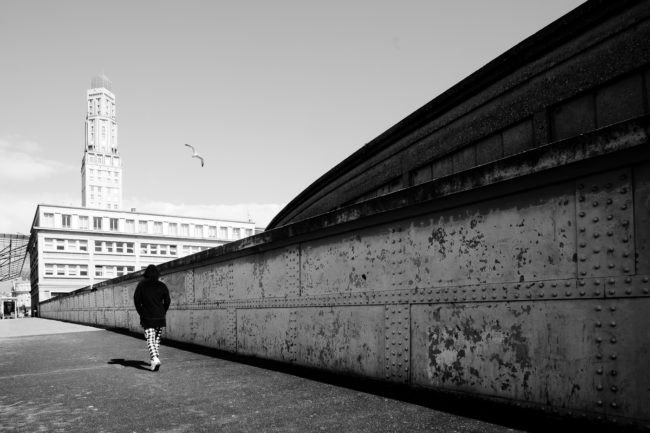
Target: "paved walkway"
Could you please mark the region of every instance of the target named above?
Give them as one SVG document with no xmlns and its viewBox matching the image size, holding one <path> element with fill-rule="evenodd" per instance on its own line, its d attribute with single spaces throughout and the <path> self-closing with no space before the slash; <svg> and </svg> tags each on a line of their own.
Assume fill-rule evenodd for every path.
<svg viewBox="0 0 650 433">
<path fill-rule="evenodd" d="M 156 373 L 149 371 L 144 361 L 148 356 L 144 339 L 100 329 L 36 318 L 0 320 L 0 431 L 9 432 L 337 432 L 512 432 L 516 430 L 431 409 L 426 407 L 276 371 L 165 345 L 161 347 L 162 369 Z"/>
</svg>

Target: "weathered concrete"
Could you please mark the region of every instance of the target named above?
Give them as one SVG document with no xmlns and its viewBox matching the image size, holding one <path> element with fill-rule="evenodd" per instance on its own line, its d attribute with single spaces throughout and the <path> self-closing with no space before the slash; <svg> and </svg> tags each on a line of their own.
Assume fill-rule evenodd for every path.
<svg viewBox="0 0 650 433">
<path fill-rule="evenodd" d="M 97 329 L 40 319 L 20 319 L 0 322 L 0 430 L 4 432 L 152 432 L 419 432 L 477 432 L 494 433 L 519 431 L 507 427 L 435 410 L 418 405 L 212 356 L 163 345 L 161 351 L 163 366 L 158 373 L 149 372 L 143 360 L 147 355 L 144 339 Z"/>
<path fill-rule="evenodd" d="M 278 218 L 273 229 L 246 239 L 159 266 L 172 294 L 166 338 L 353 378 L 368 378 L 421 390 L 458 394 L 578 418 L 650 429 L 650 376 L 644 372 L 650 362 L 650 228 L 650 92 L 650 2 L 594 2 L 525 44 L 501 60 L 421 112 L 415 113 L 340 166 L 297 198 Z M 39 305 L 44 317 L 140 331 L 131 297 L 141 274 L 132 274 Z M 371 199 L 365 195 L 386 172 L 415 180 L 407 188 Z"/>
</svg>

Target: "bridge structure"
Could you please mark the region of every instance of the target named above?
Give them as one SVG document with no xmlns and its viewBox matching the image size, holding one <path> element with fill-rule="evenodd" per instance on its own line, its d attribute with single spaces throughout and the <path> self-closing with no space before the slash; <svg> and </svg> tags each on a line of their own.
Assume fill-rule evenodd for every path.
<svg viewBox="0 0 650 433">
<path fill-rule="evenodd" d="M 650 429 L 650 299 L 650 1 L 595 1 L 590 1 L 536 33 L 389 129 L 318 179 L 283 209 L 262 234 L 159 265 L 162 277 L 171 290 L 172 303 L 165 338 L 214 348 L 238 354 L 435 392 L 465 395 L 564 416 Z M 131 299 L 142 272 L 137 272 L 40 303 L 40 314 L 46 318 L 140 331 L 139 320 Z"/>
</svg>

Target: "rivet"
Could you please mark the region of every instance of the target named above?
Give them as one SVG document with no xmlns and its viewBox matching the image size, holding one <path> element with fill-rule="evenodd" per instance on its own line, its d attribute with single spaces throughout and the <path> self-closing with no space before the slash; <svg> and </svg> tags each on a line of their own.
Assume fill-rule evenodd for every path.
<svg viewBox="0 0 650 433">
<path fill-rule="evenodd" d="M 552 295 L 552 297 L 557 297 L 557 293 L 553 292 Z"/>
<path fill-rule="evenodd" d="M 629 277 L 627 277 L 624 279 L 625 283 L 629 283 L 627 284 L 631 283 L 632 279 Z"/>
<path fill-rule="evenodd" d="M 604 403 L 600 400 L 598 400 L 597 403 L 598 406 L 602 406 L 603 404 Z"/>
<path fill-rule="evenodd" d="M 601 343 L 602 342 L 602 338 L 601 337 L 597 337 L 596 340 L 597 343 Z"/>
<path fill-rule="evenodd" d="M 543 296 L 544 298 L 544 293 L 542 292 L 541 291 L 538 295 L 538 297 L 542 298 Z"/>
<path fill-rule="evenodd" d="M 617 341 L 615 337 L 612 337 L 610 340 L 610 341 L 612 344 L 616 344 Z"/>
<path fill-rule="evenodd" d="M 646 294 L 650 293 L 650 288 L 649 290 L 646 286 L 644 289 L 643 287 L 643 293 Z"/>
<path fill-rule="evenodd" d="M 612 199 L 610 198 L 611 199 L 607 199 L 606 203 L 609 205 L 612 204 Z"/>
<path fill-rule="evenodd" d="M 600 296 L 601 294 L 601 292 L 597 290 L 597 291 L 594 292 L 594 296 Z"/>
<path fill-rule="evenodd" d="M 585 212 L 583 211 L 582 210 L 579 214 L 580 217 L 584 217 L 585 216 Z"/>
<path fill-rule="evenodd" d="M 611 215 L 607 215 L 607 220 L 611 220 L 613 219 L 613 215 L 609 214 Z"/>
<path fill-rule="evenodd" d="M 580 275 L 585 276 L 586 276 L 587 272 L 586 271 L 582 271 L 581 270 Z"/>
<path fill-rule="evenodd" d="M 600 249 L 596 248 L 595 249 L 594 247 L 593 252 L 597 254 L 598 253 L 600 252 Z"/>
<path fill-rule="evenodd" d="M 566 292 L 565 293 L 565 294 L 567 297 L 571 295 L 571 293 L 572 292 L 568 291 Z"/>
<path fill-rule="evenodd" d="M 624 267 L 624 271 L 625 273 L 629 273 L 630 272 L 630 268 L 628 267 Z"/>
<path fill-rule="evenodd" d="M 601 360 L 603 356 L 601 356 L 603 355 L 599 353 L 596 355 L 596 359 Z"/>
<path fill-rule="evenodd" d="M 646 275 L 646 277 L 643 277 L 642 281 L 645 283 L 646 283 L 650 280 L 649 279 Z"/>
<path fill-rule="evenodd" d="M 587 293 L 583 290 L 582 290 L 579 292 L 580 296 L 583 296 Z"/>
<path fill-rule="evenodd" d="M 594 285 L 599 286 L 600 284 L 600 280 L 594 280 Z"/>
<path fill-rule="evenodd" d="M 601 235 L 597 232 L 595 232 L 593 235 L 594 238 L 597 238 Z"/>
<path fill-rule="evenodd" d="M 596 327 L 601 327 L 602 325 L 603 324 L 599 321 L 598 320 L 595 324 Z"/>
<path fill-rule="evenodd" d="M 610 324 L 611 327 L 616 327 L 616 322 L 612 321 Z"/>
<path fill-rule="evenodd" d="M 594 217 L 592 221 L 594 222 L 598 222 L 599 220 L 599 218 L 598 217 Z"/>
<path fill-rule="evenodd" d="M 609 266 L 608 267 L 611 269 L 612 269 L 616 266 L 612 263 L 611 263 L 607 265 Z"/>
<path fill-rule="evenodd" d="M 615 290 L 611 290 L 611 289 L 608 291 L 609 295 L 613 295 L 615 294 Z"/>
<path fill-rule="evenodd" d="M 579 283 L 580 286 L 585 286 L 585 284 L 586 284 L 584 280 L 581 280 Z"/>
<path fill-rule="evenodd" d="M 603 370 L 602 368 L 598 368 L 596 371 L 596 374 L 601 375 L 603 374 Z"/>
<path fill-rule="evenodd" d="M 597 390 L 599 391 L 603 390 L 603 386 L 602 384 L 598 384 L 596 387 Z"/>
<path fill-rule="evenodd" d="M 611 306 L 610 309 L 611 312 L 616 311 L 616 306 Z"/>
<path fill-rule="evenodd" d="M 570 281 L 566 281 L 565 284 L 566 287 L 570 287 L 571 286 L 571 282 Z"/>
<path fill-rule="evenodd" d="M 628 289 L 625 290 L 625 293 L 629 295 L 632 293 L 632 290 L 628 288 Z"/>
<path fill-rule="evenodd" d="M 623 194 L 627 193 L 627 188 L 624 187 L 620 189 L 620 193 Z"/>
<path fill-rule="evenodd" d="M 623 238 L 622 241 L 624 243 L 628 243 L 629 239 L 627 238 Z"/>
<path fill-rule="evenodd" d="M 617 376 L 618 372 L 617 374 L 617 370 L 612 370 L 611 373 L 612 376 Z"/>
<path fill-rule="evenodd" d="M 617 404 L 616 402 L 612 402 L 611 405 L 611 407 L 616 408 L 617 408 Z"/>
<path fill-rule="evenodd" d="M 612 278 L 611 277 L 608 281 L 609 284 L 611 285 L 615 284 L 615 280 Z"/>
<path fill-rule="evenodd" d="M 592 203 L 593 207 L 597 207 L 598 206 L 598 202 L 596 201 L 595 201 Z"/>
<path fill-rule="evenodd" d="M 597 264 L 593 266 L 594 269 L 598 269 L 601 267 L 599 266 L 601 265 Z"/>
<path fill-rule="evenodd" d="M 542 282 L 540 282 L 539 285 L 540 288 L 543 288 L 544 287 L 544 283 Z"/>
<path fill-rule="evenodd" d="M 586 228 L 584 227 L 582 227 L 578 230 L 581 232 L 585 232 L 586 230 Z"/>
<path fill-rule="evenodd" d="M 620 209 L 622 210 L 626 210 L 627 209 L 627 205 L 626 204 L 622 204 L 624 205 L 621 205 Z"/>
<path fill-rule="evenodd" d="M 603 308 L 599 305 L 600 306 L 596 306 L 595 309 L 597 311 L 601 311 L 602 309 Z"/>
<path fill-rule="evenodd" d="M 612 360 L 616 360 L 617 358 L 617 354 L 613 353 L 615 354 L 611 354 L 610 357 Z"/>
</svg>

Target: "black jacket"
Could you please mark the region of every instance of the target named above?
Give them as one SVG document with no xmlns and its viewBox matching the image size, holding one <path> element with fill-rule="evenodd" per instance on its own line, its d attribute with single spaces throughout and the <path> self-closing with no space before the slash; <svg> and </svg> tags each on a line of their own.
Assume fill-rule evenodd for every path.
<svg viewBox="0 0 650 433">
<path fill-rule="evenodd" d="M 140 282 L 136 288 L 134 295 L 134 301 L 135 307 L 140 317 L 140 322 L 144 329 L 149 328 L 162 327 L 166 326 L 165 316 L 170 304 L 170 300 L 169 291 L 166 285 L 162 282 L 158 280 L 145 280 Z"/>
</svg>

